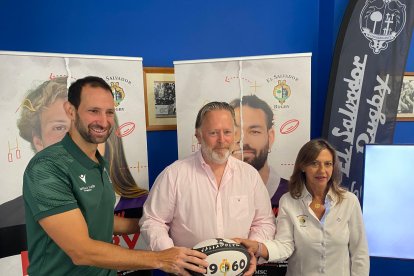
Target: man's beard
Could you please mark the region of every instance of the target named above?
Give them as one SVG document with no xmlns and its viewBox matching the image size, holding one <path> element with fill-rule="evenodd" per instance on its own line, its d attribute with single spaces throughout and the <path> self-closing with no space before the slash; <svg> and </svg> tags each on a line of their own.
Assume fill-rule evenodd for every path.
<svg viewBox="0 0 414 276">
<path fill-rule="evenodd" d="M 263 168 L 267 160 L 269 148 L 268 144 L 260 150 L 258 154 L 257 155 L 257 150 L 254 149 L 249 146 L 250 145 L 244 144 L 243 147 L 244 150 L 249 150 L 254 151 L 254 156 L 252 159 L 244 157 L 243 156 L 243 161 L 248 163 L 254 167 L 258 171 Z"/>
<path fill-rule="evenodd" d="M 98 144 L 105 143 L 112 131 L 112 127 L 110 124 L 105 128 L 108 129 L 107 134 L 103 137 L 97 137 L 93 135 L 89 132 L 89 128 L 96 128 L 105 129 L 103 128 L 97 124 L 90 124 L 87 128 L 83 125 L 79 116 L 77 112 L 76 115 L 75 126 L 79 133 L 86 142 L 96 144 Z"/>
<path fill-rule="evenodd" d="M 220 164 L 221 165 L 227 162 L 228 158 L 230 155 L 232 151 L 232 149 L 230 145 L 228 149 L 227 149 L 225 153 L 219 153 L 217 152 L 212 148 L 207 145 L 206 144 L 202 138 L 201 141 L 201 150 L 205 158 L 212 162 L 216 164 Z"/>
</svg>

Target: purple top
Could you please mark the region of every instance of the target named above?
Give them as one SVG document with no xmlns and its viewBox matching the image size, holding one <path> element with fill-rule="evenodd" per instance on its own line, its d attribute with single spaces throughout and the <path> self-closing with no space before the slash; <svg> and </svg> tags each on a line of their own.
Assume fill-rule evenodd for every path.
<svg viewBox="0 0 414 276">
<path fill-rule="evenodd" d="M 275 193 L 272 197 L 271 199 L 272 207 L 277 207 L 277 209 L 279 205 L 279 201 L 282 195 L 288 192 L 288 180 L 281 178 L 279 184 L 279 185 Z"/>
<path fill-rule="evenodd" d="M 142 208 L 148 196 L 148 194 L 144 194 L 136 198 L 126 198 L 121 196 L 120 200 L 116 206 L 115 208 L 115 212 L 124 211 L 122 210 L 131 209 Z"/>
</svg>

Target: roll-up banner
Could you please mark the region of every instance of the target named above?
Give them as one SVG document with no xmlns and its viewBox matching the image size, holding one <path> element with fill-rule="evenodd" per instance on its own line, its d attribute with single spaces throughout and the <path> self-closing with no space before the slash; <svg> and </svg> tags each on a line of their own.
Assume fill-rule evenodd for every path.
<svg viewBox="0 0 414 276">
<path fill-rule="evenodd" d="M 341 168 L 343 175 L 343 185 L 353 192 L 361 199 L 362 189 L 362 172 L 364 145 L 368 143 L 392 143 L 395 124 L 395 120 L 407 56 L 410 46 L 414 20 L 414 1 L 404 0 L 351 0 L 345 13 L 338 38 L 333 61 L 327 98 L 323 135 L 336 147 L 341 164 Z"/>
<path fill-rule="evenodd" d="M 230 103 L 236 110 L 236 144 L 233 155 L 253 165 L 259 172 L 268 191 L 271 200 L 273 211 L 277 215 L 280 196 L 287 191 L 287 181 L 290 177 L 296 156 L 302 145 L 308 141 L 310 136 L 311 58 L 311 53 L 296 54 L 200 60 L 174 62 L 175 68 L 178 148 L 179 158 L 184 158 L 198 150 L 200 146 L 195 137 L 195 122 L 198 111 L 205 104 L 212 101 L 222 101 Z M 256 271 L 256 275 L 285 275 L 287 262 L 260 265 Z"/>
<path fill-rule="evenodd" d="M 20 255 L 21 251 L 27 250 L 25 229 L 24 208 L 22 197 L 22 185 L 23 173 L 28 162 L 35 153 L 52 144 L 61 140 L 69 128 L 70 122 L 63 109 L 63 102 L 67 100 L 67 88 L 75 80 L 91 75 L 101 77 L 111 86 L 115 101 L 117 121 L 112 134 L 104 145 L 100 145 L 99 149 L 110 163 L 112 182 L 123 195 L 132 190 L 141 192 L 143 198 L 147 196 L 148 184 L 148 174 L 142 63 L 142 58 L 39 53 L 19 52 L 0 52 L 0 124 L 3 129 L 0 139 L 0 165 L 2 169 L 0 201 L 0 275 L 22 275 L 22 262 L 27 261 L 27 254 Z M 138 234 L 129 236 L 114 236 L 114 243 L 133 248 L 137 245 Z"/>
</svg>

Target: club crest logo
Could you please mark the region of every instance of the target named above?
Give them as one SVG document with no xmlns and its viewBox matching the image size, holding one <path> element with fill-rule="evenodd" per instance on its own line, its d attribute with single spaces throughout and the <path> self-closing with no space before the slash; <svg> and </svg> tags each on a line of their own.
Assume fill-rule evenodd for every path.
<svg viewBox="0 0 414 276">
<path fill-rule="evenodd" d="M 225 276 L 226 274 L 230 269 L 230 264 L 228 260 L 227 259 L 223 259 L 219 266 L 219 268 L 220 272 L 224 274 Z"/>
<path fill-rule="evenodd" d="M 125 93 L 122 87 L 119 86 L 119 82 L 111 82 L 111 87 L 115 103 L 115 107 L 118 107 L 122 101 L 123 101 L 125 97 Z"/>
<path fill-rule="evenodd" d="M 403 29 L 406 22 L 406 6 L 397 0 L 366 0 L 365 5 L 360 14 L 360 29 L 363 35 L 370 41 L 369 46 L 373 51 L 374 54 L 379 54 L 382 50 L 386 50 L 388 48 L 388 44 L 396 39 Z"/>
<path fill-rule="evenodd" d="M 291 94 L 291 90 L 289 85 L 286 84 L 286 80 L 278 80 L 278 85 L 275 86 L 273 90 L 273 96 L 278 100 L 281 105 L 283 105 L 288 98 L 289 98 Z"/>
<path fill-rule="evenodd" d="M 300 227 L 306 227 L 306 225 L 307 215 L 301 215 L 297 216 L 297 217 L 299 224 Z"/>
</svg>

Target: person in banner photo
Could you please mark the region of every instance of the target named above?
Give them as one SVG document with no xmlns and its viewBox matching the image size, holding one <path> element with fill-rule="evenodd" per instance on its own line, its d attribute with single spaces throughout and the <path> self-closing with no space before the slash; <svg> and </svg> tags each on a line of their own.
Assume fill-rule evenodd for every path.
<svg viewBox="0 0 414 276">
<path fill-rule="evenodd" d="M 326 141 L 322 139 L 316 139 L 308 142 L 299 151 L 290 180 L 289 192 L 281 197 L 279 213 L 277 219 L 277 231 L 275 239 L 261 242 L 244 239 L 235 239 L 251 250 L 260 252 L 259 256 L 266 261 L 277 261 L 289 258 L 289 263 L 286 275 L 318 275 L 322 272 L 326 275 L 350 276 L 368 276 L 370 264 L 366 237 L 360 204 L 356 195 L 340 187 L 341 183 L 341 175 L 340 166 L 335 149 Z"/>
<path fill-rule="evenodd" d="M 20 107 L 20 117 L 17 123 L 17 127 L 21 137 L 30 143 L 32 148 L 35 153 L 61 140 L 69 129 L 70 121 L 64 110 L 63 105 L 67 98 L 66 78 L 58 78 L 43 83 L 35 89 L 29 91 Z M 1 226 L 6 225 L 25 225 L 24 202 L 22 196 L 18 197 L 5 203 L 0 206 L 0 214 L 3 219 Z M 27 250 L 26 235 L 22 236 L 22 233 L 14 231 L 7 232 L 8 238 L 14 240 L 14 245 L 20 248 L 16 248 L 14 254 L 20 254 L 21 251 Z"/>
<path fill-rule="evenodd" d="M 271 152 L 272 146 L 276 139 L 276 135 L 273 122 L 274 116 L 273 111 L 267 103 L 255 95 L 248 95 L 233 100 L 229 103 L 235 109 L 237 129 L 236 130 L 236 146 L 233 152 L 233 156 L 248 163 L 258 170 L 266 187 L 269 194 L 274 215 L 277 217 L 279 205 L 279 201 L 282 195 L 288 192 L 288 180 L 280 177 L 276 170 L 268 164 L 268 154 Z M 286 275 L 287 260 L 282 262 L 261 264 L 257 269 L 256 273 L 266 273 L 263 275 Z"/>
<path fill-rule="evenodd" d="M 268 191 L 274 213 L 277 217 L 280 197 L 288 191 L 288 181 L 280 176 L 273 167 L 269 166 L 268 159 L 268 155 L 271 151 L 272 146 L 275 141 L 276 137 L 275 131 L 273 127 L 273 112 L 267 103 L 255 95 L 243 96 L 242 100 L 235 99 L 229 103 L 235 109 L 237 127 L 236 136 L 237 140 L 235 149 L 232 154 L 237 158 L 242 160 L 248 163 L 257 169 Z"/>
<path fill-rule="evenodd" d="M 244 162 L 237 159 L 231 155 L 234 147 L 235 133 L 235 116 L 234 109 L 226 102 L 210 102 L 200 109 L 197 116 L 195 126 L 195 135 L 200 145 L 201 149 L 185 159 L 176 161 L 165 169 L 157 178 L 144 205 L 144 214 L 140 221 L 141 234 L 152 250 L 162 250 L 175 246 L 191 247 L 204 240 L 214 238 L 232 238 L 240 235 L 245 238 L 261 241 L 273 238 L 275 231 L 275 223 L 268 193 L 259 174 L 256 169 Z"/>
<path fill-rule="evenodd" d="M 159 252 L 151 252 L 126 249 L 112 244 L 112 233 L 129 234 L 139 231 L 136 219 L 122 218 L 113 214 L 115 196 L 112 183 L 109 175 L 107 162 L 98 151 L 98 145 L 107 141 L 115 125 L 115 107 L 111 88 L 102 78 L 90 76 L 76 81 L 69 86 L 68 101 L 63 104 L 71 123 L 69 130 L 61 141 L 42 150 L 31 159 L 25 170 L 23 181 L 23 195 L 25 206 L 28 247 L 30 264 L 28 270 L 28 275 L 116 275 L 116 269 L 134 270 L 139 269 L 159 269 L 171 273 L 183 275 L 190 275 L 186 269 L 204 273 L 207 263 L 204 259 L 206 255 L 192 249 L 175 247 Z"/>
</svg>

